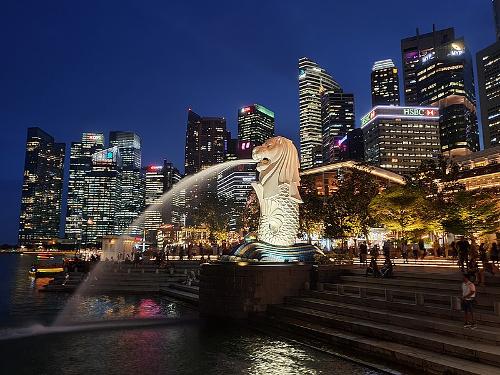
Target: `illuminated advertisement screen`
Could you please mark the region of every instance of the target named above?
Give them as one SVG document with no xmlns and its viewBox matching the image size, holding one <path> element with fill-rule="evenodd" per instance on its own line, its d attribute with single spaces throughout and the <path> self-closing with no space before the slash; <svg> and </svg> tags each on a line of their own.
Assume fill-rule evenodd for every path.
<svg viewBox="0 0 500 375">
<path fill-rule="evenodd" d="M 383 118 L 399 118 L 420 119 L 424 119 L 435 120 L 439 119 L 439 112 L 438 108 L 432 107 L 410 107 L 388 106 L 378 106 L 361 118 L 361 127 L 365 126 L 376 118 L 380 117 Z"/>
</svg>

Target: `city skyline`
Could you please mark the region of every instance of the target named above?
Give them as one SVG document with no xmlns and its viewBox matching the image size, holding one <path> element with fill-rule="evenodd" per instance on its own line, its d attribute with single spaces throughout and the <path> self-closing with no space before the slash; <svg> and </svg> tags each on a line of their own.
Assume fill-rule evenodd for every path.
<svg viewBox="0 0 500 375">
<path fill-rule="evenodd" d="M 160 162 L 166 157 L 177 166 L 182 166 L 186 111 L 190 105 L 199 113 L 227 118 L 228 130 L 235 134 L 238 107 L 256 102 L 273 109 L 276 114 L 276 133 L 291 137 L 298 145 L 298 113 L 297 66 L 298 57 L 307 56 L 329 71 L 347 92 L 353 92 L 356 99 L 356 128 L 362 115 L 370 110 L 370 73 L 374 60 L 392 58 L 400 69 L 399 43 L 402 38 L 413 35 L 417 26 L 423 33 L 431 31 L 433 22 L 439 28 L 454 27 L 458 36 L 464 36 L 473 53 L 494 42 L 495 36 L 491 2 L 485 1 L 473 6 L 464 2 L 446 2 L 433 7 L 435 13 L 432 18 L 410 11 L 417 6 L 408 4 L 410 19 L 393 21 L 400 25 L 395 30 L 383 27 L 373 36 L 382 40 L 381 45 L 368 46 L 361 43 L 360 36 L 353 36 L 358 44 L 340 43 L 337 53 L 312 38 L 316 33 L 306 29 L 305 37 L 296 41 L 288 40 L 291 45 L 279 59 L 275 57 L 265 64 L 250 67 L 240 51 L 233 57 L 226 51 L 230 61 L 221 65 L 234 65 L 234 59 L 242 63 L 238 70 L 234 67 L 225 75 L 215 70 L 225 78 L 216 88 L 226 88 L 219 96 L 213 93 L 201 95 L 183 91 L 163 96 L 149 92 L 145 99 L 139 100 L 133 108 L 125 107 L 141 95 L 117 97 L 110 96 L 108 102 L 96 100 L 83 101 L 82 106 L 87 109 L 74 108 L 74 102 L 68 99 L 69 107 L 53 105 L 62 99 L 61 89 L 69 88 L 82 65 L 73 74 L 63 70 L 63 76 L 71 82 L 54 79 L 56 83 L 42 77 L 31 85 L 45 90 L 44 96 L 39 96 L 19 87 L 10 91 L 12 97 L 3 97 L 4 106 L 17 101 L 24 103 L 20 109 L 13 104 L 2 118 L 7 128 L 7 142 L 3 145 L 6 195 L 2 203 L 7 204 L 6 224 L 0 233 L 0 242 L 14 242 L 20 201 L 19 194 L 24 154 L 25 131 L 28 126 L 39 126 L 60 141 L 68 144 L 79 139 L 82 132 L 98 131 L 107 134 L 111 129 L 137 132 L 143 140 L 143 165 Z M 266 5 L 276 12 L 281 11 L 289 20 L 274 27 L 290 28 L 299 15 L 297 6 L 292 5 L 288 10 L 275 5 Z M 200 79 L 210 91 L 210 77 L 214 72 L 207 68 L 199 68 L 190 82 Z M 133 83 L 142 89 L 155 88 L 150 76 L 132 77 Z M 169 76 L 174 75 L 167 66 L 154 72 L 167 85 Z M 23 65 L 13 72 L 19 74 L 29 67 L 43 69 L 47 61 L 43 60 L 39 64 Z M 330 7 L 355 17 L 353 6 L 337 5 Z M 252 81 L 250 86 L 242 84 L 243 90 L 234 90 L 232 81 L 235 73 L 240 73 L 238 85 Z M 103 88 L 103 96 L 110 94 L 105 81 L 100 84 L 93 82 L 93 89 Z M 453 5 L 462 10 L 456 14 L 444 14 L 443 10 Z M 40 39 L 47 38 L 53 31 L 45 24 Z M 133 85 L 127 84 L 128 89 L 121 87 L 115 81 L 114 92 L 125 90 L 133 91 Z M 485 18 L 484 22 L 473 22 L 469 19 L 475 14 Z M 274 42 L 286 37 L 283 31 L 272 37 Z M 373 10 L 372 14 L 378 15 L 372 4 L 366 4 L 367 10 Z M 45 45 L 33 37 L 27 43 Z M 223 31 L 216 29 L 215 34 L 206 36 L 209 40 Z M 7 74 L 14 69 L 4 61 Z M 27 104 L 18 98 L 21 94 L 28 97 Z M 146 68 L 146 64 L 135 62 L 136 68 Z M 13 85 L 9 78 L 6 87 L 8 91 Z M 113 63 L 110 61 L 104 64 L 108 71 Z M 228 6 L 227 15 L 237 10 Z M 113 77 L 117 81 L 124 76 L 118 74 Z M 395 14 L 401 11 L 401 7 L 394 7 Z M 272 42 L 266 42 L 265 47 L 270 49 Z M 250 69 L 251 77 L 244 75 Z M 18 12 L 13 4 L 11 11 Z M 344 63 L 353 60 L 352 66 Z M 149 49 L 145 55 L 154 54 Z M 91 47 L 84 43 L 83 49 Z M 325 36 L 317 34 L 320 40 Z M 49 54 L 55 50 L 47 49 Z M 84 91 L 90 88 L 84 85 Z"/>
</svg>

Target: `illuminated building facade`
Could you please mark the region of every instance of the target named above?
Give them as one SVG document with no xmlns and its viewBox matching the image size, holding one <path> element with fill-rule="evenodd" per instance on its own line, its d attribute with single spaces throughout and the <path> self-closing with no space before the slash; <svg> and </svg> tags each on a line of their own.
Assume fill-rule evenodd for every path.
<svg viewBox="0 0 500 375">
<path fill-rule="evenodd" d="M 405 106 L 413 106 L 420 105 L 418 94 L 417 81 L 417 67 L 423 57 L 426 56 L 439 46 L 450 42 L 455 39 L 455 33 L 453 28 L 449 28 L 441 30 L 435 30 L 434 25 L 432 33 L 420 34 L 418 28 L 416 35 L 401 40 L 401 48 L 403 68 L 403 75 L 405 102 Z"/>
<path fill-rule="evenodd" d="M 372 69 L 371 78 L 372 108 L 379 105 L 394 105 L 398 106 L 400 104 L 399 81 L 398 70 L 391 59 L 375 61 Z"/>
<path fill-rule="evenodd" d="M 166 223 L 180 225 L 184 223 L 182 219 L 183 216 L 182 211 L 185 207 L 185 191 L 173 193 L 172 197 L 165 202 L 162 211 L 163 222 Z M 172 162 L 164 160 L 162 172 L 163 174 L 163 193 L 168 191 L 177 183 L 182 179 L 182 175 Z"/>
<path fill-rule="evenodd" d="M 55 142 L 53 137 L 37 127 L 30 127 L 27 131 L 27 137 L 23 179 L 19 228 L 18 236 L 19 244 L 23 245 L 44 244 L 51 240 L 59 237 L 59 230 L 61 214 L 63 175 L 65 152 L 65 144 Z"/>
<path fill-rule="evenodd" d="M 478 85 L 481 113 L 481 118 L 484 146 L 485 148 L 493 147 L 500 144 L 500 1 L 494 0 L 493 6 L 496 30 L 496 42 L 477 53 L 476 59 L 476 63 L 478 75 Z"/>
<path fill-rule="evenodd" d="M 222 172 L 218 175 L 217 184 L 217 195 L 224 197 L 230 201 L 235 208 L 235 212 L 230 221 L 230 229 L 234 230 L 238 229 L 237 226 L 238 217 L 246 206 L 248 196 L 252 189 L 251 184 L 252 182 L 256 181 L 256 173 L 253 171 L 249 171 L 243 166 L 237 166 Z"/>
<path fill-rule="evenodd" d="M 110 134 L 109 143 L 110 147 L 117 147 L 119 151 L 122 162 L 122 180 L 121 184 L 120 209 L 117 215 L 119 234 L 125 233 L 127 229 L 142 211 L 144 207 L 144 186 L 143 175 L 141 169 L 141 139 L 136 133 L 124 131 L 112 131 Z"/>
<path fill-rule="evenodd" d="M 500 146 L 494 146 L 478 152 L 473 153 L 469 155 L 454 158 L 453 161 L 459 166 L 460 170 L 457 177 L 457 181 L 463 184 L 467 190 L 484 189 L 498 189 L 500 186 Z"/>
<path fill-rule="evenodd" d="M 322 124 L 321 95 L 327 91 L 341 91 L 339 84 L 333 80 L 332 76 L 328 72 L 313 61 L 306 57 L 299 59 L 298 67 L 299 71 L 298 79 L 299 91 L 300 138 L 300 155 L 301 169 L 308 169 L 322 163 L 322 151 L 323 147 L 322 134 Z"/>
<path fill-rule="evenodd" d="M 497 42 L 478 52 L 477 55 L 478 87 L 479 91 L 484 148 L 493 147 L 500 144 L 500 41 Z"/>
<path fill-rule="evenodd" d="M 86 244 L 97 244 L 102 240 L 103 236 L 110 235 L 117 235 L 121 233 L 119 215 L 121 209 L 122 185 L 122 161 L 119 148 L 115 146 L 98 152 L 92 155 L 92 166 L 91 170 L 86 177 L 86 189 L 84 198 L 82 242 Z"/>
<path fill-rule="evenodd" d="M 364 138 L 365 150 L 365 162 L 401 174 L 408 174 L 418 168 L 422 160 L 434 158 L 440 153 L 439 132 L 439 109 L 432 107 L 413 107 L 379 106 L 374 108 L 360 120 Z"/>
<path fill-rule="evenodd" d="M 148 242 L 156 244 L 158 231 L 162 223 L 162 209 L 161 205 L 162 201 L 161 198 L 163 194 L 164 182 L 163 165 L 151 165 L 144 168 L 145 178 L 145 202 L 147 210 L 145 212 L 145 221 L 144 226 L 146 233 L 146 237 Z"/>
<path fill-rule="evenodd" d="M 238 140 L 243 141 L 251 142 L 255 145 L 261 145 L 268 139 L 274 136 L 275 132 L 275 117 L 274 112 L 258 104 L 241 107 L 238 112 Z"/>
<path fill-rule="evenodd" d="M 471 55 L 462 38 L 459 38 L 435 48 L 421 59 L 416 68 L 418 100 L 421 105 L 427 105 L 439 107 L 440 121 L 440 133 L 441 151 L 446 154 L 452 156 L 462 155 L 479 150 L 479 141 L 475 95 L 475 89 Z"/>
<path fill-rule="evenodd" d="M 333 163 L 331 162 L 342 160 L 345 155 L 345 150 L 347 137 L 347 133 L 353 129 L 355 125 L 354 104 L 354 95 L 337 91 L 326 91 L 321 95 L 322 111 L 322 135 L 323 149 L 322 151 L 323 163 Z"/>
<path fill-rule="evenodd" d="M 101 133 L 83 133 L 81 142 L 74 142 L 71 144 L 70 155 L 69 176 L 67 202 L 67 209 L 65 225 L 65 237 L 78 243 L 82 242 L 82 233 L 84 202 L 87 179 L 87 175 L 92 171 L 92 155 L 104 149 L 104 135 Z"/>
<path fill-rule="evenodd" d="M 189 110 L 186 134 L 185 151 L 185 175 L 193 174 L 209 166 L 223 162 L 225 157 L 225 147 L 227 139 L 226 120 L 220 117 L 204 117 L 200 116 L 191 110 Z"/>
</svg>

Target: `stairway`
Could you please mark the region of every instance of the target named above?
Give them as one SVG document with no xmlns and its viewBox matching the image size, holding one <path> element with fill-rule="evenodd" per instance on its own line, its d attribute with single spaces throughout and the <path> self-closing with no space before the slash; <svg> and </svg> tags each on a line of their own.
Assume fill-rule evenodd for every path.
<svg viewBox="0 0 500 375">
<path fill-rule="evenodd" d="M 454 269 L 433 268 L 423 272 L 397 266 L 394 279 L 382 279 L 364 276 L 364 270 L 353 266 L 330 283 L 320 284 L 318 290 L 305 291 L 300 297 L 286 298 L 284 305 L 269 306 L 266 316 L 256 318 L 257 322 L 272 330 L 287 335 L 303 337 L 353 351 L 359 356 L 373 356 L 415 369 L 419 373 L 448 374 L 500 374 L 500 317 L 498 313 L 498 302 L 500 298 L 500 277 L 486 279 L 486 287 L 478 287 L 478 302 L 475 316 L 478 324 L 476 329 L 463 328 L 463 313 L 459 310 L 461 274 Z"/>
<path fill-rule="evenodd" d="M 164 285 L 160 286 L 160 293 L 167 296 L 186 302 L 193 304 L 198 305 L 199 301 L 199 287 L 198 281 L 193 281 L 190 286 L 182 283 L 171 283 Z"/>
</svg>

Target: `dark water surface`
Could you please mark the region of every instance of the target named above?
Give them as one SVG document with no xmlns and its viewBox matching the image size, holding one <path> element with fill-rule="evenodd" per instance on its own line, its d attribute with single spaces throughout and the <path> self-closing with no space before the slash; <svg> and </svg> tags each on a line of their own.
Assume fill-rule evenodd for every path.
<svg viewBox="0 0 500 375">
<path fill-rule="evenodd" d="M 50 325 L 63 307 L 69 296 L 57 293 L 40 293 L 37 289 L 49 280 L 42 279 L 33 280 L 28 277 L 28 270 L 33 258 L 27 255 L 0 255 L 0 374 L 36 374 L 40 375 L 93 374 L 147 375 L 154 374 L 376 374 L 376 372 L 326 354 L 287 341 L 266 336 L 228 322 L 209 323 L 198 320 L 196 311 L 186 306 L 158 296 L 89 296 L 80 298 L 76 320 L 86 320 L 106 322 L 131 318 L 158 318 L 171 319 L 172 324 L 150 327 L 89 330 L 84 330 L 46 335 L 35 335 L 14 339 L 6 339 L 18 331 L 37 332 L 37 327 Z M 188 324 L 182 321 L 190 318 Z"/>
</svg>

